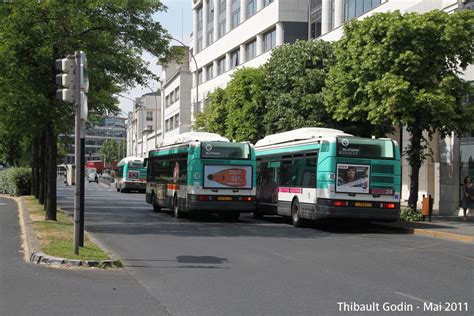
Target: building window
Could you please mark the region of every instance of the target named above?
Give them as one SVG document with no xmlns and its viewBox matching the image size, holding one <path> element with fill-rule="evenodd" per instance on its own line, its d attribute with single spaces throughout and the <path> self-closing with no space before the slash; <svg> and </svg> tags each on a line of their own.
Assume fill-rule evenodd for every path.
<svg viewBox="0 0 474 316">
<path fill-rule="evenodd" d="M 473 0 L 469 0 L 464 4 L 464 8 L 470 10 L 474 10 L 474 2 Z"/>
<path fill-rule="evenodd" d="M 263 35 L 264 47 L 264 52 L 267 52 L 276 47 L 276 29 L 272 29 L 272 30 L 268 32 Z"/>
<path fill-rule="evenodd" d="M 272 0 L 264 0 L 264 7 L 265 7 L 272 3 L 274 1 Z"/>
<path fill-rule="evenodd" d="M 225 57 L 223 57 L 217 60 L 217 75 L 220 75 L 225 72 Z"/>
<path fill-rule="evenodd" d="M 214 21 L 214 1 L 212 0 L 206 0 L 208 1 L 207 12 L 207 44 L 208 46 L 212 44 L 213 42 Z"/>
<path fill-rule="evenodd" d="M 380 5 L 381 1 L 382 0 L 344 0 L 344 19 L 345 21 L 349 21 L 360 16 L 376 7 L 376 6 Z"/>
<path fill-rule="evenodd" d="M 197 9 L 197 33 L 196 37 L 197 39 L 197 52 L 199 52 L 202 50 L 203 34 L 203 14 L 202 5 L 201 7 Z"/>
<path fill-rule="evenodd" d="M 178 128 L 180 124 L 179 117 L 179 113 L 174 116 L 175 128 Z"/>
<path fill-rule="evenodd" d="M 231 62 L 230 69 L 232 69 L 239 65 L 240 59 L 240 49 L 237 49 L 232 52 L 231 52 L 230 56 L 231 58 Z"/>
<path fill-rule="evenodd" d="M 165 102 L 165 106 L 168 107 L 170 104 L 169 96 L 170 95 L 166 96 Z"/>
<path fill-rule="evenodd" d="M 146 121 L 152 121 L 153 119 L 153 112 L 147 111 L 146 114 Z"/>
<path fill-rule="evenodd" d="M 219 0 L 219 8 L 218 27 L 218 38 L 221 38 L 226 32 L 226 0 Z"/>
<path fill-rule="evenodd" d="M 252 41 L 246 44 L 246 61 L 248 61 L 256 57 L 256 40 L 252 40 Z"/>
<path fill-rule="evenodd" d="M 175 90 L 175 101 L 178 101 L 180 97 L 179 91 L 179 87 L 178 86 Z"/>
<path fill-rule="evenodd" d="M 312 0 L 311 3 L 311 24 L 310 22 L 311 30 L 311 38 L 316 38 L 322 35 L 322 4 L 322 0 Z"/>
<path fill-rule="evenodd" d="M 207 66 L 206 67 L 206 81 L 211 80 L 213 77 L 213 63 L 212 63 Z"/>
<path fill-rule="evenodd" d="M 173 90 L 170 94 L 170 105 L 174 103 L 175 102 L 174 97 L 174 92 Z"/>
<path fill-rule="evenodd" d="M 197 79 L 198 84 L 202 84 L 203 76 L 202 77 L 203 73 L 202 69 L 201 68 L 198 72 L 198 76 L 197 74 L 198 79 L 198 81 Z"/>
<path fill-rule="evenodd" d="M 256 12 L 256 1 L 258 0 L 247 0 L 246 14 L 247 18 L 247 19 L 254 15 Z"/>
<path fill-rule="evenodd" d="M 233 29 L 239 25 L 240 23 L 240 0 L 232 0 L 232 19 L 231 28 Z"/>
</svg>

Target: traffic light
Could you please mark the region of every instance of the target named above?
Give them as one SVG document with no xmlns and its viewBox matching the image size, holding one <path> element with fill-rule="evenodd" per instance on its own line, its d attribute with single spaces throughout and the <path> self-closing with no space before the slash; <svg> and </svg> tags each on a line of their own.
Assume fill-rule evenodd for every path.
<svg viewBox="0 0 474 316">
<path fill-rule="evenodd" d="M 74 55 L 71 55 L 66 58 L 62 59 L 57 59 L 55 63 L 56 70 L 62 73 L 56 75 L 56 84 L 61 88 L 56 91 L 56 98 L 62 101 L 71 103 L 75 103 L 75 97 L 74 93 L 75 87 L 75 72 L 76 64 Z"/>
</svg>

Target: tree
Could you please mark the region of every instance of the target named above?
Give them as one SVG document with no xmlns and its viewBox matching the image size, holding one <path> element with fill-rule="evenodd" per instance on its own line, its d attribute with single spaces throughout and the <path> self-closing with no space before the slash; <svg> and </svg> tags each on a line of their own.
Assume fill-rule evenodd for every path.
<svg viewBox="0 0 474 316">
<path fill-rule="evenodd" d="M 208 100 L 205 107 L 203 112 L 197 114 L 196 119 L 194 126 L 197 130 L 199 130 L 212 133 L 216 133 L 220 135 L 225 135 L 226 129 L 227 108 L 225 104 L 225 89 L 217 88 L 216 90 L 208 95 Z"/>
<path fill-rule="evenodd" d="M 467 90 L 467 84 L 458 75 L 473 61 L 474 21 L 474 12 L 466 10 L 450 14 L 440 11 L 432 11 L 424 14 L 410 13 L 403 15 L 399 12 L 377 14 L 359 21 L 354 20 L 344 26 L 344 35 L 336 47 L 336 64 L 330 71 L 326 84 L 325 97 L 328 109 L 337 120 L 348 118 L 362 124 L 368 122 L 388 131 L 390 125 L 405 125 L 410 136 L 410 143 L 405 153 L 411 168 L 409 205 L 415 209 L 418 198 L 418 184 L 419 170 L 427 155 L 427 139 L 438 131 L 443 137 L 453 132 L 459 133 L 468 128 L 474 118 L 472 104 L 464 107 L 460 101 Z"/>
<path fill-rule="evenodd" d="M 109 139 L 108 139 L 103 142 L 99 151 L 100 156 L 104 158 L 104 164 L 113 162 L 114 160 L 117 161 L 119 160 L 119 146 L 117 142 L 113 140 Z"/>
<path fill-rule="evenodd" d="M 31 147 L 33 178 L 33 192 L 45 205 L 47 219 L 56 220 L 56 175 L 57 133 L 68 133 L 72 129 L 74 110 L 70 105 L 55 101 L 55 76 L 54 61 L 78 50 L 83 50 L 87 53 L 89 77 L 91 84 L 88 96 L 90 110 L 98 114 L 114 113 L 118 111 L 116 98 L 112 95 L 136 84 L 142 84 L 154 77 L 141 57 L 141 53 L 145 50 L 156 56 L 161 56 L 168 52 L 168 45 L 170 37 L 158 22 L 153 21 L 152 16 L 155 12 L 166 9 L 160 1 L 25 1 L 15 1 L 0 4 L 0 95 L 0 129 L 14 141 L 7 144 L 10 149 L 2 151 L 16 155 L 11 149 L 26 138 Z"/>
<path fill-rule="evenodd" d="M 324 105 L 322 92 L 329 69 L 334 62 L 334 55 L 331 43 L 318 40 L 298 41 L 293 44 L 286 44 L 273 50 L 270 58 L 264 66 L 265 76 L 265 90 L 266 100 L 264 121 L 266 134 L 270 134 L 302 127 L 320 126 L 325 127 L 335 127 L 335 123 L 328 114 Z"/>
<path fill-rule="evenodd" d="M 264 92 L 263 88 L 264 76 L 264 71 L 260 68 L 243 68 L 236 71 L 232 74 L 232 78 L 225 89 L 218 89 L 209 95 L 209 99 L 204 111 L 197 116 L 195 127 L 201 130 L 217 133 L 230 139 L 238 141 L 248 141 L 255 142 L 264 136 L 263 116 L 264 108 Z"/>
</svg>

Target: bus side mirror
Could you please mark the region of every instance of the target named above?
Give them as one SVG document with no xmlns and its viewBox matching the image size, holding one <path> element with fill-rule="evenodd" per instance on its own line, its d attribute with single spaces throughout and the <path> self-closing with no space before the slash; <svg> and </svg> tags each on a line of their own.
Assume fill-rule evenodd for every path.
<svg viewBox="0 0 474 316">
<path fill-rule="evenodd" d="M 145 158 L 143 163 L 143 167 L 147 167 L 148 162 L 148 158 Z"/>
</svg>

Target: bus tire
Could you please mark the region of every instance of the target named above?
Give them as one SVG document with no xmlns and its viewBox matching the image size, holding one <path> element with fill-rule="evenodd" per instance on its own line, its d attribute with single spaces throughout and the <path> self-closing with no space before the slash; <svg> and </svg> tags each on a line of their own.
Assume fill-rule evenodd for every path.
<svg viewBox="0 0 474 316">
<path fill-rule="evenodd" d="M 173 201 L 173 216 L 176 218 L 181 218 L 183 217 L 183 213 L 180 208 L 179 205 L 178 199 L 177 195 L 175 195 Z"/>
<path fill-rule="evenodd" d="M 292 203 L 291 209 L 291 213 L 292 223 L 295 227 L 304 227 L 304 219 L 301 218 L 299 199 L 295 198 Z"/>
<path fill-rule="evenodd" d="M 161 207 L 157 202 L 155 198 L 155 197 L 154 193 L 151 198 L 152 200 L 152 204 L 154 212 L 159 212 L 161 211 Z"/>
</svg>

